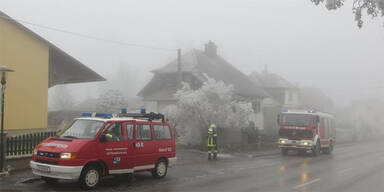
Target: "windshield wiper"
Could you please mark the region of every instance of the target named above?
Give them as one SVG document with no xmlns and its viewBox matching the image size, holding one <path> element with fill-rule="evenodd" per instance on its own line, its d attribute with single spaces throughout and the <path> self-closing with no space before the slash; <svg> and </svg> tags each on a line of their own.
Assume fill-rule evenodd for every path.
<svg viewBox="0 0 384 192">
<path fill-rule="evenodd" d="M 68 135 L 64 136 L 61 137 L 63 138 L 70 138 L 77 139 L 77 137 Z"/>
</svg>

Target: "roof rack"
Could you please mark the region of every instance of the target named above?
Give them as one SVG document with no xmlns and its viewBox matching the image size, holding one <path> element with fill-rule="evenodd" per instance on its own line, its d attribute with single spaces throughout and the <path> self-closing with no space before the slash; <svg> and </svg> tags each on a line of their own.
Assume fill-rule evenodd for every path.
<svg viewBox="0 0 384 192">
<path fill-rule="evenodd" d="M 165 118 L 163 114 L 159 113 L 149 112 L 151 113 L 126 113 L 122 112 L 124 113 L 120 113 L 119 112 L 118 117 L 124 117 L 141 118 L 148 119 L 150 121 L 160 119 L 163 121 L 161 122 L 165 122 Z"/>
</svg>

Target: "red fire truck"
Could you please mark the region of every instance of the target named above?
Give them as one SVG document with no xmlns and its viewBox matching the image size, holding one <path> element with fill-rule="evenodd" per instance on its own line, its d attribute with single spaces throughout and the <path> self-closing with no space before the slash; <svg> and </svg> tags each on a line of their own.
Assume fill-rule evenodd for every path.
<svg viewBox="0 0 384 192">
<path fill-rule="evenodd" d="M 300 154 L 311 150 L 313 156 L 317 156 L 321 152 L 328 154 L 332 153 L 336 140 L 336 135 L 334 117 L 331 115 L 326 113 L 318 112 L 311 110 L 285 110 L 278 116 L 279 132 L 279 137 L 278 144 L 281 150 L 282 155 L 287 155 L 288 150 L 298 150 Z"/>
<path fill-rule="evenodd" d="M 104 113 L 83 113 L 83 117 L 75 119 L 73 123 L 57 137 L 50 137 L 35 147 L 30 165 L 34 174 L 41 176 L 45 181 L 50 182 L 60 179 L 78 179 L 83 189 L 90 189 L 96 187 L 102 177 L 107 175 L 122 174 L 146 171 L 150 171 L 155 178 L 162 178 L 166 176 L 167 172 L 167 168 L 175 164 L 176 160 L 175 151 L 175 138 L 174 133 L 169 123 L 164 119 L 164 115 L 156 113 L 127 113 L 124 110 L 121 114 L 115 115 Z"/>
</svg>

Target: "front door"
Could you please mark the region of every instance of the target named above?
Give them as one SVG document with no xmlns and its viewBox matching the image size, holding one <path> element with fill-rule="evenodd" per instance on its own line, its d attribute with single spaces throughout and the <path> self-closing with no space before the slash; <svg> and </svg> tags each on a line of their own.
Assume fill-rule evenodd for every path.
<svg viewBox="0 0 384 192">
<path fill-rule="evenodd" d="M 98 144 L 99 154 L 102 160 L 107 164 L 110 175 L 111 174 L 127 173 L 132 172 L 132 159 L 133 152 L 132 139 L 128 141 L 127 128 L 128 123 L 116 122 L 110 125 L 102 134 L 105 139 L 101 140 Z"/>
</svg>

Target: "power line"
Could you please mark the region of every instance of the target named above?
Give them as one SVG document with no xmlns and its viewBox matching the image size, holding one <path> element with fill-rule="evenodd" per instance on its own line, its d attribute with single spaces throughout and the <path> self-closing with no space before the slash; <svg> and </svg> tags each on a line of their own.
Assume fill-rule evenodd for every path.
<svg viewBox="0 0 384 192">
<path fill-rule="evenodd" d="M 137 47 L 151 49 L 167 51 L 176 51 L 177 49 L 164 48 L 138 44 L 122 42 L 120 41 L 112 40 L 88 35 L 70 31 L 56 28 L 38 24 L 18 19 L 16 19 L 6 16 L 0 15 L 0 18 L 3 18 L 9 20 L 27 24 L 33 26 L 50 30 L 68 34 L 84 38 L 100 41 L 102 41 L 115 44 L 127 46 Z"/>
</svg>

